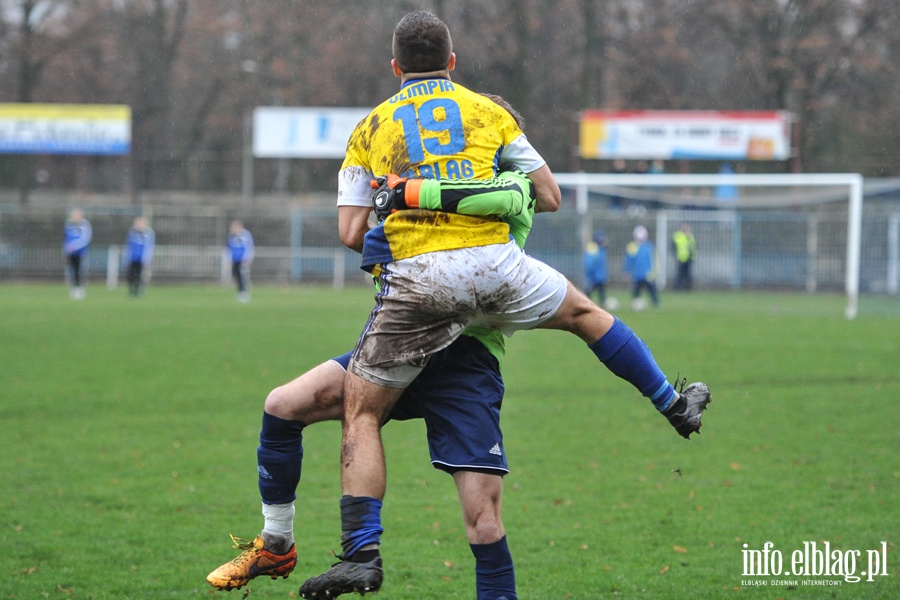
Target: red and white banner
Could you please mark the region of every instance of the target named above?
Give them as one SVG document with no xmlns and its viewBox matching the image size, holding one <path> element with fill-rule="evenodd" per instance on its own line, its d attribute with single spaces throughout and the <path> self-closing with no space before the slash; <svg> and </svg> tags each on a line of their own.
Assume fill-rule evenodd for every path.
<svg viewBox="0 0 900 600">
<path fill-rule="evenodd" d="M 579 153 L 582 158 L 597 159 L 642 159 L 785 160 L 791 157 L 791 114 L 785 111 L 611 111 L 589 110 L 582 112 L 580 120 Z"/>
</svg>

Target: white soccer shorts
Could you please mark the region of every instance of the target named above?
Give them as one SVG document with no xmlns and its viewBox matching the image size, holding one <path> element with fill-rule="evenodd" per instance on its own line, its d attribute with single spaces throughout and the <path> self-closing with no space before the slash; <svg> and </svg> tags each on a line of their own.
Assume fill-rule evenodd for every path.
<svg viewBox="0 0 900 600">
<path fill-rule="evenodd" d="M 376 304 L 354 351 L 349 370 L 364 379 L 386 387 L 405 387 L 418 375 L 432 354 L 448 346 L 471 324 L 498 329 L 509 337 L 516 331 L 536 328 L 556 314 L 567 293 L 567 280 L 562 274 L 544 263 L 526 255 L 514 242 L 510 243 L 432 252 L 388 263 L 381 274 L 381 290 L 376 296 Z"/>
</svg>

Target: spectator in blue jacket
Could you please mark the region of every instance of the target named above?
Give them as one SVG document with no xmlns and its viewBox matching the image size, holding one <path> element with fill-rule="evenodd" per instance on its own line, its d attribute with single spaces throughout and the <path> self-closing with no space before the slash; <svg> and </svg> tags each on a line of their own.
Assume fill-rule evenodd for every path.
<svg viewBox="0 0 900 600">
<path fill-rule="evenodd" d="M 126 260 L 128 265 L 127 278 L 130 296 L 135 297 L 143 293 L 145 284 L 145 269 L 148 269 L 153 257 L 155 246 L 155 232 L 148 226 L 145 217 L 138 217 L 133 220 L 133 225 L 126 236 Z"/>
<path fill-rule="evenodd" d="M 654 245 L 649 240 L 648 230 L 642 225 L 637 225 L 633 232 L 633 241 L 629 242 L 626 248 L 624 259 L 623 270 L 632 278 L 632 308 L 640 310 L 647 306 L 641 295 L 642 289 L 646 288 L 654 307 L 658 308 L 659 302 L 655 280 L 656 276 L 656 262 Z"/>
<path fill-rule="evenodd" d="M 67 261 L 66 275 L 69 288 L 70 298 L 80 301 L 86 297 L 83 270 L 85 259 L 92 236 L 92 228 L 90 222 L 85 218 L 82 209 L 75 208 L 70 213 L 69 219 L 65 222 L 63 251 Z"/>
<path fill-rule="evenodd" d="M 243 302 L 249 301 L 249 293 L 247 289 L 249 267 L 254 257 L 254 245 L 253 238 L 249 231 L 245 228 L 240 220 L 236 220 L 231 223 L 227 241 L 227 247 L 230 252 L 232 267 L 232 274 L 237 286 L 238 301 Z"/>
<path fill-rule="evenodd" d="M 586 245 L 583 257 L 583 263 L 585 278 L 584 292 L 589 298 L 593 298 L 593 293 L 597 291 L 597 302 L 601 307 L 606 305 L 606 294 L 605 287 L 609 277 L 607 251 L 607 241 L 604 232 L 599 231 L 594 234 L 592 241 Z"/>
</svg>

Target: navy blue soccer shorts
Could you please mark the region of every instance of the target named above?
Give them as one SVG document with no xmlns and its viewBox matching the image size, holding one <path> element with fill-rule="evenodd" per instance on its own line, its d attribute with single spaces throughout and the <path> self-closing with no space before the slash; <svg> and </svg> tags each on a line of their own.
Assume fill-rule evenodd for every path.
<svg viewBox="0 0 900 600">
<path fill-rule="evenodd" d="M 428 443 L 433 467 L 452 473 L 461 470 L 485 471 L 502 476 L 509 472 L 500 427 L 500 412 L 504 390 L 504 386 L 497 359 L 476 339 L 467 335 L 462 335 L 448 347 L 432 355 L 427 365 L 404 392 L 390 414 L 389 420 L 425 419 Z M 353 351 L 333 359 L 346 370 Z"/>
</svg>

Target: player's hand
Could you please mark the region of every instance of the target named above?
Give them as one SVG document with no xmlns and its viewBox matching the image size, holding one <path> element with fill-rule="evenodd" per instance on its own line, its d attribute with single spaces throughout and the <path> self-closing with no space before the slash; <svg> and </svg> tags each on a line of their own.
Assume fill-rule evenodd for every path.
<svg viewBox="0 0 900 600">
<path fill-rule="evenodd" d="M 375 191 L 372 198 L 374 211 L 379 222 L 383 221 L 388 216 L 394 212 L 408 208 L 405 199 L 405 187 L 408 179 L 392 174 L 384 176 L 380 176 L 370 182 L 370 186 L 377 191 Z"/>
</svg>

